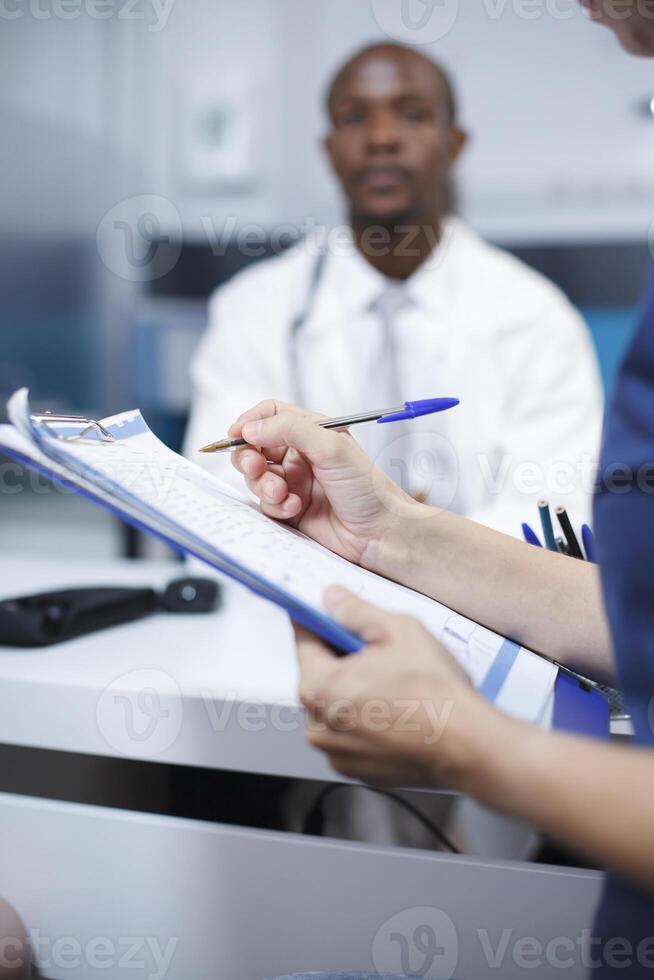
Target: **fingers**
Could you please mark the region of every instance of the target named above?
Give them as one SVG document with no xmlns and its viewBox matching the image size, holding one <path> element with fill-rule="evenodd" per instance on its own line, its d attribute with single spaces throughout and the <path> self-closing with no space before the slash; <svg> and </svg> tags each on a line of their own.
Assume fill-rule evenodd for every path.
<svg viewBox="0 0 654 980">
<path fill-rule="evenodd" d="M 308 412 L 295 406 L 277 400 L 269 399 L 259 403 L 239 416 L 228 430 L 228 435 L 233 438 L 241 437 L 243 426 L 247 423 L 271 418 L 281 413 L 297 416 L 304 416 L 318 420 L 325 417 L 314 413 Z"/>
<path fill-rule="evenodd" d="M 266 450 L 266 456 L 281 460 L 273 465 L 256 449 L 248 447 L 238 450 L 232 454 L 232 463 L 237 470 L 245 476 L 247 486 L 259 499 L 262 511 L 267 515 L 276 519 L 288 521 L 301 516 L 310 500 L 313 479 L 309 463 L 298 453 L 285 447 L 277 452 Z"/>
<path fill-rule="evenodd" d="M 234 467 L 248 479 L 257 479 L 263 475 L 268 469 L 268 464 L 266 459 L 259 451 L 249 448 L 235 450 L 231 455 L 231 462 Z"/>
<path fill-rule="evenodd" d="M 292 493 L 283 468 L 279 465 L 271 466 L 262 454 L 253 449 L 243 449 L 235 452 L 232 456 L 232 465 L 245 476 L 246 485 L 260 500 L 262 512 L 277 519 L 288 520 L 297 516 L 302 509 L 301 500 L 297 493 Z"/>
<path fill-rule="evenodd" d="M 287 497 L 279 503 L 273 503 L 260 500 L 260 510 L 267 516 L 280 521 L 292 521 L 300 516 L 304 508 L 304 504 L 298 495 L 289 493 Z"/>
<path fill-rule="evenodd" d="M 281 464 L 288 451 L 285 447 L 266 450 L 265 455 L 253 447 L 246 447 L 234 451 L 231 455 L 231 464 L 246 477 L 257 478 L 264 473 L 270 463 Z"/>
<path fill-rule="evenodd" d="M 284 502 L 289 494 L 289 489 L 282 470 L 267 468 L 264 472 L 262 476 L 256 479 L 246 479 L 246 483 L 249 489 L 258 497 L 262 504 L 280 504 Z"/>
<path fill-rule="evenodd" d="M 230 436 L 242 438 L 251 445 L 238 450 L 232 456 L 232 464 L 251 481 L 263 479 L 268 462 L 282 464 L 290 495 L 294 492 L 307 506 L 316 467 L 360 475 L 361 467 L 370 466 L 370 462 L 349 434 L 326 429 L 316 423 L 324 420 L 324 416 L 304 411 L 277 401 L 266 401 L 240 416 L 229 430 Z M 255 485 L 249 486 L 268 505 L 277 507 L 284 501 L 280 488 L 273 493 L 273 484 L 268 482 L 265 487 L 273 496 L 261 495 Z M 265 511 L 273 516 L 289 517 L 293 509 L 288 505 L 282 514 Z"/>
<path fill-rule="evenodd" d="M 256 451 L 246 450 L 240 451 L 243 458 L 234 464 L 239 471 L 246 474 L 246 485 L 259 500 L 262 511 L 267 515 L 280 520 L 289 520 L 299 515 L 304 507 L 300 494 L 292 491 L 292 481 L 283 467 L 278 465 L 270 466 Z"/>
<path fill-rule="evenodd" d="M 336 431 L 326 429 L 315 423 L 323 417 L 320 416 L 287 411 L 263 419 L 246 421 L 242 427 L 242 437 L 250 444 L 260 449 L 266 454 L 270 448 L 286 447 L 295 449 L 314 462 L 333 460 L 337 462 L 344 460 L 347 454 L 352 452 L 354 443 Z"/>
<path fill-rule="evenodd" d="M 271 504 L 280 504 L 287 498 L 289 491 L 283 468 L 279 465 L 269 465 L 268 461 L 258 452 L 250 449 L 236 451 L 233 456 L 232 462 L 236 469 L 245 476 L 247 486 L 261 501 Z"/>
<path fill-rule="evenodd" d="M 351 728 L 351 703 L 348 698 L 336 696 L 338 689 L 342 686 L 344 665 L 321 639 L 295 623 L 294 627 L 297 641 L 297 651 L 300 670 L 299 694 L 301 702 L 307 710 L 306 734 L 309 742 L 324 751 L 332 747 L 332 741 L 336 738 L 336 745 L 341 734 Z"/>
<path fill-rule="evenodd" d="M 291 494 L 285 482 L 279 478 L 271 476 L 260 481 L 246 481 L 248 487 L 259 499 L 261 512 L 276 519 L 289 519 L 298 515 L 303 504 L 297 494 Z"/>
<path fill-rule="evenodd" d="M 359 635 L 367 644 L 380 641 L 387 637 L 392 627 L 394 616 L 385 612 L 378 607 L 360 598 L 348 590 L 340 586 L 332 586 L 326 590 L 323 599 L 326 610 L 342 625 Z"/>
<path fill-rule="evenodd" d="M 282 407 L 286 407 L 283 403 L 269 399 L 260 402 L 239 416 L 228 429 L 228 435 L 233 438 L 240 438 L 243 425 L 247 422 L 267 418 L 275 415 Z"/>
<path fill-rule="evenodd" d="M 320 693 L 338 663 L 337 659 L 324 642 L 312 633 L 295 623 L 294 628 L 297 644 L 297 653 L 300 671 L 299 696 L 302 703 L 314 717 L 322 717 Z"/>
</svg>

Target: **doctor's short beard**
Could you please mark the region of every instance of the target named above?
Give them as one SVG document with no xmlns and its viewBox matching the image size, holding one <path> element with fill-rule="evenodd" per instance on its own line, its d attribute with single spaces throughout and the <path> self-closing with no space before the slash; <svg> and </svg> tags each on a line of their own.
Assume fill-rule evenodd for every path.
<svg viewBox="0 0 654 980">
<path fill-rule="evenodd" d="M 382 229 L 393 238 L 406 233 L 407 228 L 411 227 L 420 228 L 431 225 L 437 224 L 448 215 L 457 215 L 459 211 L 459 196 L 458 187 L 454 178 L 448 177 L 443 189 L 441 204 L 430 212 L 417 206 L 397 212 L 386 214 L 370 213 L 363 211 L 350 210 L 349 220 L 352 227 L 360 233 L 367 229 L 371 233 L 376 229 Z"/>
</svg>

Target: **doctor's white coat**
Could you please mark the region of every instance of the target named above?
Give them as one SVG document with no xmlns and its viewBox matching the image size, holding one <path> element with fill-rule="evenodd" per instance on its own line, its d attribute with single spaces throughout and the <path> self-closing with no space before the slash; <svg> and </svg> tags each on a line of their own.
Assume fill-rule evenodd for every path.
<svg viewBox="0 0 654 980">
<path fill-rule="evenodd" d="M 368 452 L 411 493 L 512 534 L 519 534 L 522 520 L 537 525 L 536 502 L 542 498 L 565 505 L 576 519 L 587 519 L 602 420 L 602 393 L 592 343 L 584 322 L 557 287 L 513 257 L 484 242 L 458 219 L 448 218 L 434 253 L 404 285 L 408 301 L 393 323 L 398 375 L 404 400 L 446 395 L 461 398 L 458 409 L 398 426 L 365 426 L 352 431 Z M 389 283 L 358 251 L 348 230 L 341 229 L 321 239 L 306 238 L 287 253 L 251 266 L 215 292 L 210 302 L 209 326 L 192 361 L 194 400 L 184 451 L 223 478 L 243 485 L 225 456 L 197 457 L 197 447 L 221 437 L 238 414 L 266 397 L 295 402 L 332 416 L 386 406 L 371 405 L 361 338 L 376 328 L 373 304 Z M 318 253 L 327 253 L 315 295 L 308 296 Z M 306 314 L 295 338 L 291 337 L 292 324 L 299 314 Z"/>
</svg>

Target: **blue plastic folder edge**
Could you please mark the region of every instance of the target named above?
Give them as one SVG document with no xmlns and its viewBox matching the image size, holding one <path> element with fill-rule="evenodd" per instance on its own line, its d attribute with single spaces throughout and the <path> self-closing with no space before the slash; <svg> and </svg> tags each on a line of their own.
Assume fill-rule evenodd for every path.
<svg viewBox="0 0 654 980">
<path fill-rule="evenodd" d="M 601 693 L 587 686 L 560 670 L 555 681 L 552 727 L 557 730 L 566 731 L 598 738 L 607 738 L 610 730 L 610 715 L 608 701 Z M 480 687 L 479 692 L 493 703 L 501 690 L 520 651 L 520 645 L 506 638 Z"/>
<path fill-rule="evenodd" d="M 552 728 L 601 739 L 608 739 L 610 732 L 610 712 L 608 700 L 598 691 L 588 687 L 560 670 L 555 683 L 555 695 Z"/>
</svg>

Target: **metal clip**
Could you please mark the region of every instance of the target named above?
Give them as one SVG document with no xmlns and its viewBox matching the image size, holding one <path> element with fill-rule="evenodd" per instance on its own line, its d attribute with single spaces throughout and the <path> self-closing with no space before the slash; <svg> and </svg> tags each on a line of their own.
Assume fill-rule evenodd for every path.
<svg viewBox="0 0 654 980">
<path fill-rule="evenodd" d="M 83 417 L 63 415 L 54 415 L 49 412 L 41 415 L 35 414 L 30 417 L 33 421 L 44 425 L 48 432 L 56 438 L 68 442 L 81 441 L 91 433 L 95 434 L 100 442 L 111 443 L 116 441 L 115 437 L 103 426 L 97 421 Z M 76 424 L 84 427 L 82 431 L 69 436 L 63 435 L 51 428 L 50 423 Z"/>
</svg>

